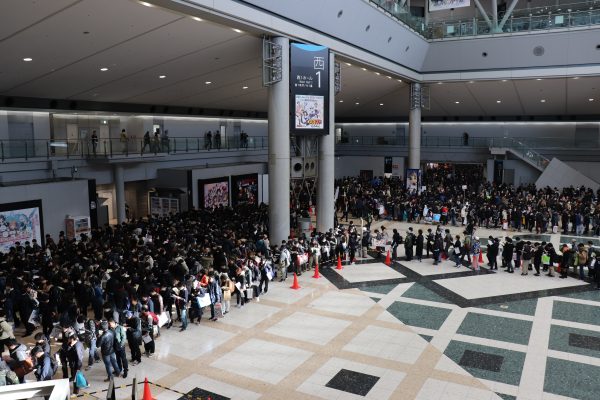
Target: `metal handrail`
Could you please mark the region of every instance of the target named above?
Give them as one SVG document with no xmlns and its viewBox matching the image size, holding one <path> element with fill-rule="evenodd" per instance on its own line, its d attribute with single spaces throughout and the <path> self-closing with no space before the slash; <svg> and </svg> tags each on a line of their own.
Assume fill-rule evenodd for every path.
<svg viewBox="0 0 600 400">
<path fill-rule="evenodd" d="M 148 142 L 138 138 L 129 138 L 125 140 L 114 138 L 99 139 L 95 141 L 88 139 L 79 139 L 75 140 L 61 139 L 0 140 L 0 160 L 3 162 L 9 159 L 21 159 L 62 157 L 72 159 L 95 159 L 145 157 L 170 154 L 212 152 L 219 151 L 238 151 L 266 149 L 268 145 L 268 136 L 248 136 L 246 140 L 236 137 L 227 137 L 219 142 L 213 137 L 210 142 L 203 137 L 175 137 L 152 139 Z"/>
</svg>

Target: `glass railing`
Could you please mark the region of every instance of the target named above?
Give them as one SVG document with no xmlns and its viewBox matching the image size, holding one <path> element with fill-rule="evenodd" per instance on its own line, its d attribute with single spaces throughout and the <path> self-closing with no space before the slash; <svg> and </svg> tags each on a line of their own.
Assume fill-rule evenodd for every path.
<svg viewBox="0 0 600 400">
<path fill-rule="evenodd" d="M 242 139 L 238 137 L 227 138 L 219 142 L 213 139 L 209 141 L 204 138 L 194 137 L 174 137 L 146 142 L 142 139 L 129 139 L 124 141 L 120 139 L 100 139 L 96 142 L 89 140 L 68 140 L 64 139 L 46 140 L 0 140 L 0 158 L 2 162 L 9 159 L 25 159 L 45 157 L 77 158 L 98 159 L 130 157 L 148 157 L 160 155 L 217 151 L 237 151 L 267 149 L 269 139 L 265 136 L 255 136 Z"/>
<path fill-rule="evenodd" d="M 504 137 L 506 138 L 501 138 L 502 144 L 501 146 L 493 146 L 496 147 L 501 147 L 509 149 L 514 153 L 523 159 L 538 167 L 545 168 L 549 164 L 550 160 L 539 153 L 524 143 L 516 139 L 512 138 Z"/>
<path fill-rule="evenodd" d="M 398 0 L 368 0 L 384 11 L 414 30 L 427 39 L 438 39 L 476 36 L 502 33 L 506 34 L 566 28 L 574 28 L 600 25 L 600 0 L 570 4 L 566 4 L 528 9 L 515 10 L 499 31 L 494 32 L 483 18 L 473 18 L 464 20 L 444 21 L 431 21 L 426 25 L 424 18 L 412 16 L 405 7 L 401 7 Z M 500 21 L 503 16 L 498 16 Z"/>
</svg>

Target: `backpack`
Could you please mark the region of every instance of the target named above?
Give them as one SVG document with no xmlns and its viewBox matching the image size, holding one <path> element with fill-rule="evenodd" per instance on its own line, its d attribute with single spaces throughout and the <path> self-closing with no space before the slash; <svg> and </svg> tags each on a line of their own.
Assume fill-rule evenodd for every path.
<svg viewBox="0 0 600 400">
<path fill-rule="evenodd" d="M 152 312 L 148 312 L 148 314 L 152 317 L 153 323 L 153 325 L 158 325 L 159 320 L 157 315 L 156 314 Z"/>
</svg>

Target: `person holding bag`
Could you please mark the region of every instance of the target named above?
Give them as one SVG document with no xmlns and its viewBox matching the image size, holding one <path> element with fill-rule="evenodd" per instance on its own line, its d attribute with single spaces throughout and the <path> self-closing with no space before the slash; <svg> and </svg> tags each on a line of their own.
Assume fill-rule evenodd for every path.
<svg viewBox="0 0 600 400">
<path fill-rule="evenodd" d="M 68 345 L 66 357 L 70 371 L 70 376 L 69 380 L 73 382 L 73 394 L 78 394 L 80 388 L 85 388 L 89 386 L 81 370 L 83 365 L 84 348 L 82 343 L 78 340 L 77 335 L 73 332 L 69 332 L 67 339 L 67 345 Z"/>
<path fill-rule="evenodd" d="M 215 310 L 216 307 L 219 307 L 220 311 L 220 317 L 222 317 L 222 304 L 221 306 L 222 294 L 221 287 L 217 281 L 215 275 L 215 271 L 211 270 L 208 274 L 209 278 L 208 289 L 208 293 L 210 297 L 211 301 L 210 307 L 211 311 L 211 321 L 217 321 L 217 316 Z"/>
</svg>

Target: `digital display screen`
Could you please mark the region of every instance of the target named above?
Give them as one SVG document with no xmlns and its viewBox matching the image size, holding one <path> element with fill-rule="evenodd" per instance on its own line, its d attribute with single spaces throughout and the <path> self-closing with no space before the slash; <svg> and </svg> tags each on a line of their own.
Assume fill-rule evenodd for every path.
<svg viewBox="0 0 600 400">
<path fill-rule="evenodd" d="M 207 182 L 203 183 L 202 192 L 202 201 L 201 203 L 204 208 L 210 209 L 222 206 L 225 207 L 229 206 L 229 183 L 227 178 L 225 178 L 221 181 L 211 182 Z"/>
<path fill-rule="evenodd" d="M 324 96 L 304 95 L 296 95 L 295 120 L 295 129 L 315 129 L 320 130 L 324 129 Z"/>
<path fill-rule="evenodd" d="M 232 199 L 233 205 L 247 204 L 250 205 L 258 205 L 258 174 L 253 174 L 249 175 L 232 176 Z"/>
</svg>

